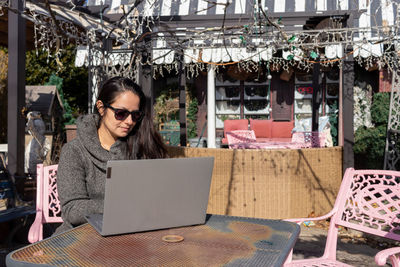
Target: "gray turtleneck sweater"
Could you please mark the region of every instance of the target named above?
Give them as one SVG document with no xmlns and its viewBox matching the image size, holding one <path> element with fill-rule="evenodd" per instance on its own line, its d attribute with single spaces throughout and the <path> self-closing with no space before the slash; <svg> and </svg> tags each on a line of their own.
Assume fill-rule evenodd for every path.
<svg viewBox="0 0 400 267">
<path fill-rule="evenodd" d="M 56 231 L 56 234 L 86 222 L 84 216 L 90 214 L 103 212 L 103 203 L 105 191 L 105 179 L 106 165 L 108 160 L 119 160 L 127 158 L 127 146 L 126 142 L 122 140 L 118 140 L 111 146 L 110 151 L 105 150 L 101 145 L 99 140 L 97 131 L 99 120 L 98 115 L 90 114 L 78 118 L 77 123 L 77 137 L 73 140 L 63 146 L 58 166 L 57 185 L 61 206 L 63 223 Z"/>
</svg>

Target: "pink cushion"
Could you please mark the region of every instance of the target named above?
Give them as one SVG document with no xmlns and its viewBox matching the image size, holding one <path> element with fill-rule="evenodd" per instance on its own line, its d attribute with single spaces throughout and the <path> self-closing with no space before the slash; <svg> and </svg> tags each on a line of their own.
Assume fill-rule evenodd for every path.
<svg viewBox="0 0 400 267">
<path fill-rule="evenodd" d="M 285 121 L 273 121 L 272 124 L 273 124 L 271 132 L 271 137 L 274 138 L 291 138 L 292 136 L 292 130 L 294 127 L 294 121 L 287 122 Z"/>
<path fill-rule="evenodd" d="M 224 121 L 224 137 L 221 142 L 225 144 L 228 143 L 226 137 L 226 132 L 229 132 L 237 130 L 248 130 L 248 120 L 246 119 L 242 119 L 230 120 L 228 119 Z"/>
<path fill-rule="evenodd" d="M 256 120 L 250 119 L 250 129 L 254 131 L 257 139 L 260 138 L 270 138 L 271 136 L 272 121 L 270 120 Z"/>
<path fill-rule="evenodd" d="M 270 143 L 268 142 L 291 142 L 292 140 L 292 138 L 256 138 L 256 142 L 260 142 L 261 143 L 266 142 Z"/>
</svg>

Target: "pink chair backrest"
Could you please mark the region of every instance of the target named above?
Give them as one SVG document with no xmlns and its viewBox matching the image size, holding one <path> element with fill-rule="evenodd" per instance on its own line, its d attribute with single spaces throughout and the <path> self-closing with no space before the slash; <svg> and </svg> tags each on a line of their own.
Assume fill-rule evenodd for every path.
<svg viewBox="0 0 400 267">
<path fill-rule="evenodd" d="M 36 216 L 34 221 L 29 230 L 28 237 L 29 242 L 33 243 L 39 241 L 43 239 L 43 224 L 48 223 L 59 223 L 63 222 L 61 215 L 61 209 L 59 200 L 58 195 L 56 179 L 57 179 L 57 173 L 58 165 L 53 165 L 44 167 L 43 164 L 37 164 L 37 178 L 36 205 Z"/>
<path fill-rule="evenodd" d="M 304 147 L 324 147 L 325 145 L 326 137 L 326 133 L 322 132 L 294 132 L 292 136 L 292 142 L 297 143 L 303 144 Z"/>
<path fill-rule="evenodd" d="M 331 223 L 339 225 L 379 236 L 396 240 L 400 240 L 400 172 L 395 171 L 375 170 L 361 170 L 347 169 L 341 185 L 335 205 L 338 209 L 336 213 L 332 218 Z"/>
<path fill-rule="evenodd" d="M 228 119 L 224 121 L 224 133 L 226 137 L 226 132 L 229 132 L 237 130 L 248 130 L 248 121 L 247 119 L 243 119 L 231 120 Z"/>
<path fill-rule="evenodd" d="M 292 131 L 294 127 L 294 121 L 273 121 L 272 123 L 271 134 L 271 138 L 291 138 L 292 136 Z"/>
<path fill-rule="evenodd" d="M 58 165 L 51 165 L 49 166 L 43 167 L 43 178 L 44 182 L 43 185 L 43 209 L 44 221 L 47 223 L 52 223 L 63 222 L 61 218 L 61 209 L 60 202 L 58 197 L 57 184 L 57 175 Z"/>
<path fill-rule="evenodd" d="M 226 133 L 231 131 L 238 130 L 248 130 L 248 120 L 246 119 L 236 119 L 232 120 L 228 119 L 224 121 L 224 138 L 222 139 L 222 143 L 225 144 L 229 143 L 228 142 L 227 139 L 227 135 Z"/>
<path fill-rule="evenodd" d="M 231 131 L 226 133 L 227 135 L 228 144 L 231 146 L 233 144 L 245 143 L 252 142 L 256 142 L 256 137 L 254 131 L 250 130 L 234 130 L 236 131 Z"/>
<path fill-rule="evenodd" d="M 257 138 L 271 138 L 272 122 L 272 120 L 258 120 L 250 119 L 250 129 L 254 131 Z"/>
</svg>

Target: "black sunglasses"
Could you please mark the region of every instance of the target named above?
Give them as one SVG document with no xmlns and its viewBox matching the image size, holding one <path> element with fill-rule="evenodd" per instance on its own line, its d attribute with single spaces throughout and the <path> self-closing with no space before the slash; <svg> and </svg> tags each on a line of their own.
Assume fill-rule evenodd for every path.
<svg viewBox="0 0 400 267">
<path fill-rule="evenodd" d="M 136 110 L 131 112 L 125 109 L 121 109 L 115 108 L 110 105 L 106 104 L 103 105 L 107 108 L 113 109 L 112 110 L 114 111 L 114 115 L 116 120 L 125 120 L 130 114 L 132 118 L 132 121 L 137 122 L 141 120 L 143 118 L 144 114 L 142 111 Z"/>
</svg>

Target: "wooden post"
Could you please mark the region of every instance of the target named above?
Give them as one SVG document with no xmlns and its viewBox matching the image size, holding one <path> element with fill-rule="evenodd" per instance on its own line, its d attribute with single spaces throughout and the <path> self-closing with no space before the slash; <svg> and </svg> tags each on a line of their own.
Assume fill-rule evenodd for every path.
<svg viewBox="0 0 400 267">
<path fill-rule="evenodd" d="M 314 63 L 313 66 L 313 81 L 312 86 L 313 84 L 312 104 L 312 131 L 318 131 L 319 123 L 319 108 L 321 103 L 320 86 L 320 64 L 318 63 Z"/>
<path fill-rule="evenodd" d="M 7 137 L 8 147 L 8 168 L 11 175 L 23 175 L 24 173 L 25 119 L 23 112 L 23 109 L 25 105 L 25 67 L 26 45 L 26 24 L 25 19 L 22 18 L 19 12 L 22 12 L 24 7 L 24 0 L 10 0 L 11 9 L 8 9 L 8 123 Z M 10 10 L 18 10 L 18 14 Z"/>
<path fill-rule="evenodd" d="M 181 56 L 180 56 L 178 60 L 179 60 L 179 107 L 180 129 L 180 145 L 184 147 L 186 146 L 187 138 L 186 130 L 187 126 L 186 119 L 186 75 L 183 62 L 184 58 L 185 57 Z M 183 51 L 182 50 L 182 54 L 183 56 Z"/>
<path fill-rule="evenodd" d="M 153 81 L 153 76 L 152 78 L 153 70 L 152 65 L 143 64 L 139 64 L 138 69 L 138 76 L 137 74 L 138 80 L 135 82 L 140 85 L 143 91 L 146 96 L 147 105 L 147 109 L 146 112 L 148 112 L 152 113 L 153 111 L 154 102 Z M 141 44 L 144 47 L 148 46 L 152 47 L 152 40 L 151 35 L 146 36 L 143 34 L 145 36 L 143 40 Z M 148 58 L 152 59 L 152 52 L 148 54 L 143 55 L 142 63 L 143 62 L 147 62 Z M 143 25 L 143 29 L 144 33 L 148 32 L 150 30 L 144 26 Z M 146 26 L 146 23 L 142 24 Z"/>
<path fill-rule="evenodd" d="M 146 97 L 147 107 L 146 113 L 147 112 L 153 112 L 152 107 L 153 109 L 154 101 L 153 83 L 152 74 L 152 66 L 146 65 L 140 65 L 138 72 L 140 73 L 139 77 L 140 75 L 139 83 Z"/>
<path fill-rule="evenodd" d="M 342 96 L 342 108 L 343 114 L 342 118 L 343 130 L 343 174 L 347 168 L 354 167 L 354 154 L 353 150 L 354 142 L 354 89 L 354 63 L 352 51 L 352 47 L 347 46 L 344 52 L 347 55 L 342 65 L 342 87 L 343 91 Z M 351 14 L 348 20 L 348 27 L 352 27 L 354 23 L 353 22 L 354 16 L 355 15 Z"/>
</svg>

